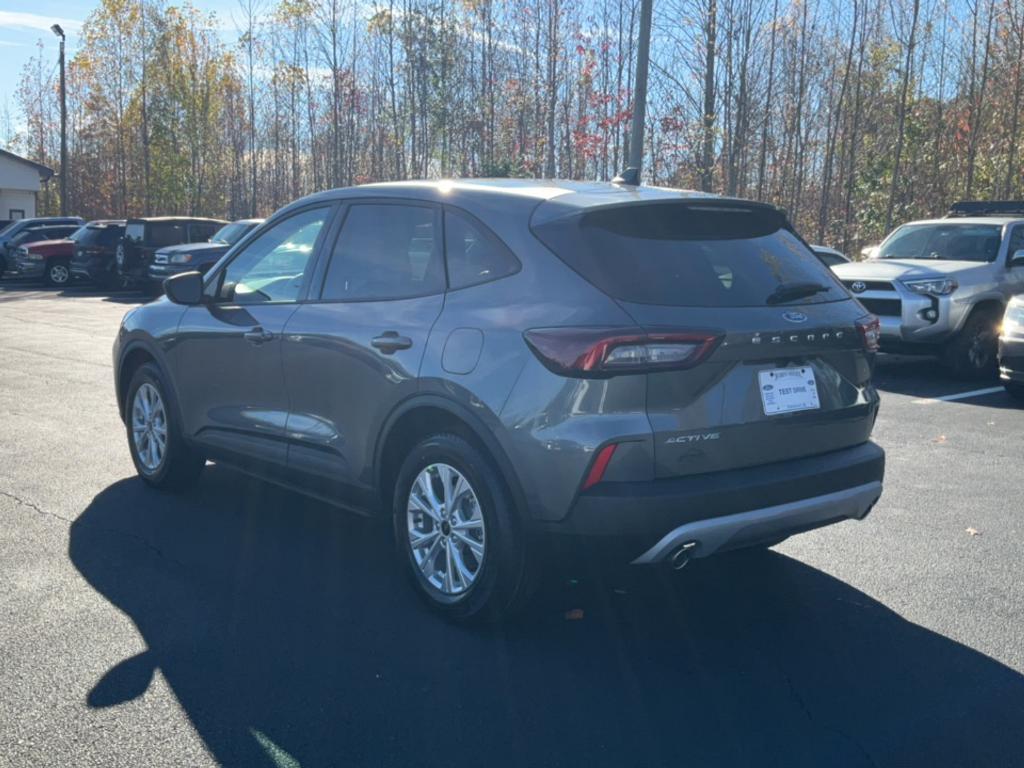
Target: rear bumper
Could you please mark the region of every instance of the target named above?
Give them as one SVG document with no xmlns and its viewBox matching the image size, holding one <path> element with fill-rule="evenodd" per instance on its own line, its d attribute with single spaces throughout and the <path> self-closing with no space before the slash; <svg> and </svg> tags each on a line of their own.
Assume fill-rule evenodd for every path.
<svg viewBox="0 0 1024 768">
<path fill-rule="evenodd" d="M 631 551 L 637 562 L 654 562 L 671 554 L 673 542 L 699 541 L 691 556 L 702 557 L 719 550 L 770 540 L 848 518 L 862 519 L 880 495 L 884 473 L 884 450 L 869 441 L 858 446 L 809 457 L 753 467 L 649 482 L 609 482 L 598 485 L 578 497 L 565 521 L 544 524 L 544 529 L 555 533 L 617 540 Z M 685 537 L 699 530 L 702 536 Z"/>
<path fill-rule="evenodd" d="M 100 256 L 83 258 L 75 256 L 71 262 L 70 268 L 73 277 L 95 281 L 100 281 L 117 272 L 112 257 L 104 257 Z"/>
<path fill-rule="evenodd" d="M 874 481 L 856 487 L 799 501 L 681 525 L 668 533 L 633 562 L 637 564 L 650 564 L 666 560 L 681 547 L 685 547 L 688 557 L 705 557 L 719 551 L 743 547 L 784 537 L 848 519 L 863 519 L 878 500 L 882 491 L 882 482 Z"/>
</svg>

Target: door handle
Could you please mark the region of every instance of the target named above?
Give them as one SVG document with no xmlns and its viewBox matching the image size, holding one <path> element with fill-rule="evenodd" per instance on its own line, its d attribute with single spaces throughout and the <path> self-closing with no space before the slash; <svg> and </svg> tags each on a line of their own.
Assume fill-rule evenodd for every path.
<svg viewBox="0 0 1024 768">
<path fill-rule="evenodd" d="M 392 354 L 397 351 L 411 348 L 413 343 L 411 339 L 407 337 L 398 335 L 396 331 L 387 331 L 371 340 L 371 345 L 385 354 Z"/>
<path fill-rule="evenodd" d="M 264 343 L 273 339 L 275 335 L 258 326 L 243 334 L 245 340 L 257 345 Z"/>
</svg>

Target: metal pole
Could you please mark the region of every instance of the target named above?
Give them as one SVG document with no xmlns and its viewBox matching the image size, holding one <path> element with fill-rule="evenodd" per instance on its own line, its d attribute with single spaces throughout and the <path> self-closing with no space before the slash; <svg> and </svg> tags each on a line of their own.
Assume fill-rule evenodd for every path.
<svg viewBox="0 0 1024 768">
<path fill-rule="evenodd" d="M 59 45 L 61 117 L 61 141 L 60 176 L 61 216 L 68 216 L 68 203 L 67 180 L 68 175 L 67 156 L 67 129 L 66 125 L 67 119 L 65 82 L 65 40 L 62 34 Z"/>
<path fill-rule="evenodd" d="M 651 30 L 653 0 L 641 0 L 641 11 L 633 105 L 632 124 L 631 128 L 628 167 L 635 170 L 636 183 L 639 183 L 642 164 L 649 60 L 649 49 Z"/>
</svg>

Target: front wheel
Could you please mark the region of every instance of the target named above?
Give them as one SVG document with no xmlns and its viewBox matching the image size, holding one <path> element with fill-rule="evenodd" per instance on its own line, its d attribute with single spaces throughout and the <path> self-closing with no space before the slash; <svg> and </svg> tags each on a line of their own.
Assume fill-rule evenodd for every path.
<svg viewBox="0 0 1024 768">
<path fill-rule="evenodd" d="M 432 608 L 453 619 L 497 618 L 522 606 L 532 593 L 535 569 L 512 501 L 499 474 L 483 454 L 466 440 L 453 434 L 441 434 L 424 439 L 409 452 L 398 473 L 393 504 L 394 529 L 400 555 L 416 589 Z"/>
<path fill-rule="evenodd" d="M 991 312 L 982 310 L 974 313 L 969 317 L 963 328 L 946 349 L 945 362 L 957 378 L 973 380 L 993 378 L 997 373 L 998 329 L 999 317 Z"/>
<path fill-rule="evenodd" d="M 68 260 L 62 259 L 53 259 L 46 263 L 44 274 L 44 283 L 48 286 L 57 288 L 64 287 L 70 283 L 71 277 L 70 264 Z"/>
<path fill-rule="evenodd" d="M 147 363 L 136 369 L 129 386 L 126 403 L 126 427 L 131 456 L 140 477 L 149 485 L 164 490 L 184 490 L 195 483 L 205 463 L 204 458 L 191 449 L 184 440 L 167 396 L 168 391 L 160 371 L 155 365 Z"/>
</svg>

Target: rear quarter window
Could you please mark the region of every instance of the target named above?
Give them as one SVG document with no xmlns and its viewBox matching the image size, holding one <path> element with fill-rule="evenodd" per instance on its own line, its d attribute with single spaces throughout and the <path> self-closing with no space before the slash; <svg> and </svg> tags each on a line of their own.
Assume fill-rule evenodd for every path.
<svg viewBox="0 0 1024 768">
<path fill-rule="evenodd" d="M 799 299 L 800 303 L 817 303 L 847 299 L 845 291 L 820 259 L 786 227 L 783 215 L 775 209 L 689 205 L 658 203 L 600 209 L 534 227 L 535 234 L 561 259 L 591 283 L 614 298 L 629 302 L 667 306 L 722 307 L 766 306 L 772 293 L 786 283 L 818 283 L 827 289 Z"/>
<path fill-rule="evenodd" d="M 176 222 L 151 222 L 147 228 L 147 239 L 146 245 L 156 248 L 171 245 L 180 244 L 186 242 L 186 228 L 184 223 Z"/>
</svg>

